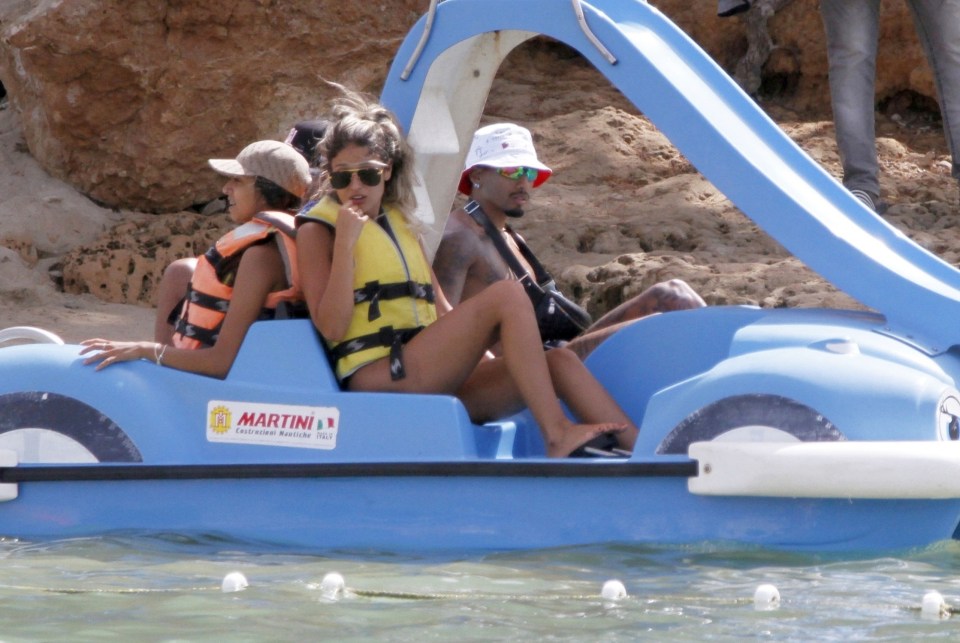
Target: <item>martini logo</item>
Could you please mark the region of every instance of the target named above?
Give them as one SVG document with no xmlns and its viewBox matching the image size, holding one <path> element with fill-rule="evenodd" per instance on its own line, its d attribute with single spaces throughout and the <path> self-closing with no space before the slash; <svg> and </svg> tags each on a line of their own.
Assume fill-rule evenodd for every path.
<svg viewBox="0 0 960 643">
<path fill-rule="evenodd" d="M 208 428 L 215 433 L 222 434 L 229 430 L 231 425 L 231 413 L 228 407 L 222 406 L 217 406 L 210 410 Z"/>
<path fill-rule="evenodd" d="M 238 402 L 217 400 L 208 402 L 207 440 L 211 442 L 223 442 L 323 449 L 335 449 L 339 423 L 339 409 L 335 407 L 316 407 Z"/>
</svg>

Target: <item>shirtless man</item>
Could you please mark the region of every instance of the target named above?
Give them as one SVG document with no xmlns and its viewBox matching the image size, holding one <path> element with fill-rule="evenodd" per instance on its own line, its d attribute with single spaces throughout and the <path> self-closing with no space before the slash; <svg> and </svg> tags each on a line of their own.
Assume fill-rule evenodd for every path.
<svg viewBox="0 0 960 643">
<path fill-rule="evenodd" d="M 523 216 L 523 209 L 530 199 L 530 190 L 541 185 L 551 176 L 552 170 L 538 160 L 529 130 L 514 124 L 505 123 L 486 126 L 475 133 L 458 189 L 476 201 L 497 230 L 504 231 L 509 219 Z M 482 226 L 461 207 L 451 213 L 433 264 L 445 296 L 453 306 L 473 296 L 494 282 L 514 277 Z M 653 286 L 604 315 L 566 345 L 583 359 L 601 342 L 625 324 L 652 313 L 703 307 L 707 304 L 685 281 L 674 279 Z M 524 259 L 514 238 L 505 231 L 502 236 L 510 249 L 530 274 L 535 274 L 531 265 Z"/>
</svg>

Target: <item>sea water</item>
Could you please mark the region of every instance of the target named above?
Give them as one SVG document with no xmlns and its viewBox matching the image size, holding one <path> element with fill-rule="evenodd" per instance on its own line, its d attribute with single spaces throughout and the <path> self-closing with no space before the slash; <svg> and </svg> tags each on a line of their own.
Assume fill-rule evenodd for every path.
<svg viewBox="0 0 960 643">
<path fill-rule="evenodd" d="M 0 641 L 367 641 L 610 641 L 794 640 L 799 641 L 906 641 L 921 638 L 960 639 L 960 543 L 951 541 L 912 551 L 835 555 L 792 553 L 709 544 L 681 547 L 607 545 L 506 553 L 468 553 L 425 556 L 379 552 L 283 552 L 224 540 L 173 535 L 135 535 L 44 542 L 0 541 Z M 776 587 L 781 601 L 776 609 L 757 609 L 753 593 L 764 583 Z M 939 591 L 946 603 L 943 617 L 921 612 L 924 594 Z M 609 580 L 620 580 L 628 594 L 617 601 L 601 598 L 602 586 Z M 237 571 L 249 584 L 243 591 L 223 591 L 223 579 Z M 344 580 L 342 592 L 323 583 L 337 573 Z"/>
</svg>

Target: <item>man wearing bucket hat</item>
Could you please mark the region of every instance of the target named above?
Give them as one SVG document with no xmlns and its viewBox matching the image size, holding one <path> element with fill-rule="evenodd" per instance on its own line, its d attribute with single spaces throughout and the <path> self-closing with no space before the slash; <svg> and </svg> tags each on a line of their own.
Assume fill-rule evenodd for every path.
<svg viewBox="0 0 960 643">
<path fill-rule="evenodd" d="M 119 342 L 102 339 L 84 340 L 82 354 L 93 353 L 84 363 L 97 363 L 97 370 L 125 360 L 147 359 L 159 365 L 223 378 L 230 369 L 249 326 L 258 320 L 273 318 L 286 303 L 303 301 L 295 268 L 294 217 L 311 179 L 307 160 L 291 146 L 278 141 L 264 140 L 247 145 L 235 159 L 209 159 L 208 166 L 227 179 L 223 188 L 229 216 L 237 226 L 221 237 L 202 257 L 179 259 L 165 269 L 159 288 L 154 342 Z"/>
<path fill-rule="evenodd" d="M 498 123 L 479 128 L 473 138 L 458 189 L 471 200 L 451 213 L 434 260 L 434 269 L 448 300 L 454 305 L 473 296 L 496 281 L 513 278 L 524 281 L 535 308 L 545 344 L 569 339 L 567 346 L 583 358 L 623 324 L 652 313 L 706 306 L 703 299 L 683 281 L 676 279 L 656 284 L 592 323 L 584 311 L 555 291 L 552 279 L 523 240 L 508 224 L 508 219 L 522 217 L 532 191 L 550 178 L 552 170 L 538 159 L 529 130 L 512 123 Z M 557 324 L 554 314 L 559 308 L 565 311 L 563 323 Z"/>
</svg>

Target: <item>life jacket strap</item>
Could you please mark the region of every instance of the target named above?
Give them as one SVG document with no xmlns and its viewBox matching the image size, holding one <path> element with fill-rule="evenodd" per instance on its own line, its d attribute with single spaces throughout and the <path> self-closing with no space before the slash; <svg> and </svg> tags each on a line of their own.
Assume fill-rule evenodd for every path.
<svg viewBox="0 0 960 643">
<path fill-rule="evenodd" d="M 215 345 L 218 339 L 222 324 L 218 324 L 215 328 L 209 329 L 188 323 L 184 317 L 180 317 L 177 321 L 175 328 L 175 333 L 179 334 L 186 338 L 195 340 L 204 346 L 211 347 Z"/>
<path fill-rule="evenodd" d="M 402 347 L 425 327 L 420 327 L 405 329 L 395 329 L 391 326 L 386 326 L 381 328 L 375 333 L 360 336 L 339 344 L 332 348 L 330 352 L 335 361 L 341 359 L 351 354 L 376 347 L 390 347 L 390 374 L 393 381 L 402 380 L 406 375 L 402 358 Z"/>
<path fill-rule="evenodd" d="M 205 328 L 188 322 L 186 309 L 190 306 L 196 306 L 216 311 L 225 314 L 229 306 L 229 300 L 199 292 L 189 287 L 185 300 L 186 304 L 177 310 L 182 311 L 176 319 L 174 324 L 174 333 L 180 334 L 189 339 L 193 339 L 205 346 L 209 347 L 216 344 L 222 325 L 222 320 L 214 328 Z M 270 320 L 276 317 L 275 310 L 267 308 L 262 308 L 256 321 Z"/>
<path fill-rule="evenodd" d="M 411 298 L 424 300 L 430 303 L 434 303 L 435 297 L 432 285 L 411 281 L 382 284 L 377 281 L 369 281 L 361 288 L 354 290 L 354 305 L 369 301 L 368 321 L 374 321 L 381 316 L 379 304 L 380 300 L 388 300 L 404 298 Z"/>
<path fill-rule="evenodd" d="M 230 301 L 227 299 L 200 292 L 190 288 L 187 293 L 186 300 L 190 305 L 194 305 L 217 312 L 226 313 L 229 307 Z"/>
<path fill-rule="evenodd" d="M 216 247 L 215 245 L 207 249 L 204 254 L 205 257 L 210 264 L 215 267 L 219 265 L 223 260 L 223 256 Z"/>
</svg>

